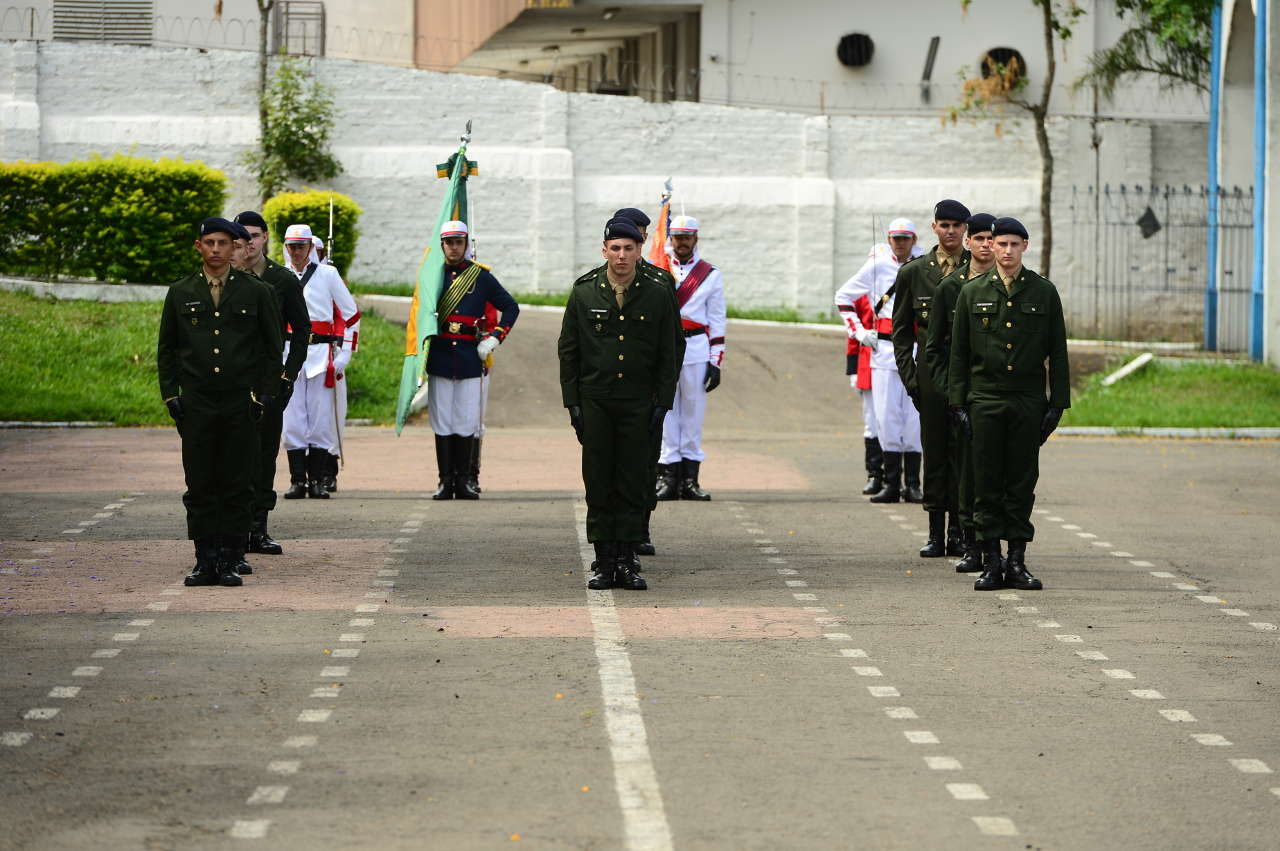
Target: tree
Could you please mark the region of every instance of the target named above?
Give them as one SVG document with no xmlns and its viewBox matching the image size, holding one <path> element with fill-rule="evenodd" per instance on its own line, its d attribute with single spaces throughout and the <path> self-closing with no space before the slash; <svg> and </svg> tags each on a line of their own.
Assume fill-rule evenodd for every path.
<svg viewBox="0 0 1280 851">
<path fill-rule="evenodd" d="M 259 120 L 260 139 L 266 137 L 267 115 L 266 98 L 269 55 L 268 48 L 268 32 L 270 15 L 275 5 L 275 0 L 256 0 L 260 15 L 259 20 L 258 82 Z"/>
<path fill-rule="evenodd" d="M 283 58 L 278 66 L 270 87 L 263 100 L 263 129 L 260 149 L 246 153 L 245 162 L 255 172 L 261 196 L 264 202 L 296 179 L 305 182 L 331 179 L 341 172 L 342 166 L 327 148 L 337 112 L 331 90 L 308 75 L 301 61 L 294 58 Z"/>
<path fill-rule="evenodd" d="M 1023 96 L 1027 88 L 1026 70 L 1016 58 L 1002 64 L 988 56 L 984 61 L 984 74 L 963 80 L 961 102 L 949 110 L 947 118 L 954 123 L 960 116 L 986 113 L 994 105 L 1009 103 L 1029 113 L 1033 122 L 1042 165 L 1040 199 L 1041 235 L 1041 275 L 1050 276 L 1053 237 L 1052 222 L 1052 189 L 1054 169 L 1054 159 L 1049 140 L 1046 120 L 1056 74 L 1056 46 L 1070 41 L 1075 23 L 1087 12 L 1076 0 L 1031 0 L 1032 4 L 1041 9 L 1046 62 L 1046 70 L 1040 97 L 1033 101 Z M 966 11 L 973 0 L 961 0 L 961 7 Z"/>
<path fill-rule="evenodd" d="M 1121 82 L 1128 78 L 1144 74 L 1155 75 L 1163 88 L 1186 84 L 1207 91 L 1212 39 L 1212 14 L 1222 0 L 1116 0 L 1117 11 L 1134 25 L 1123 33 L 1112 46 L 1094 51 L 1088 59 L 1089 70 L 1074 82 L 1075 87 L 1095 86 L 1103 96 L 1110 97 Z"/>
</svg>

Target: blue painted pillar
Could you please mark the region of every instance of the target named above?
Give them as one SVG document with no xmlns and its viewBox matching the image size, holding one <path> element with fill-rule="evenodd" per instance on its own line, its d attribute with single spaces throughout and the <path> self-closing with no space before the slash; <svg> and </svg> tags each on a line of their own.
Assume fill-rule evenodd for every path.
<svg viewBox="0 0 1280 851">
<path fill-rule="evenodd" d="M 1204 323 L 1203 336 L 1205 348 L 1210 351 L 1217 351 L 1218 311 L 1219 289 L 1218 285 L 1219 229 L 1219 171 L 1221 88 L 1222 81 L 1221 60 L 1223 38 L 1222 27 L 1222 8 L 1220 4 L 1213 9 L 1210 84 L 1208 172 L 1208 231 L 1206 287 L 1204 305 Z"/>
<path fill-rule="evenodd" d="M 1258 0 L 1256 4 L 1255 27 L 1255 58 L 1254 199 L 1254 255 L 1249 332 L 1249 352 L 1252 359 L 1261 361 L 1263 357 L 1265 276 L 1266 215 L 1267 115 L 1267 87 L 1268 41 L 1267 19 L 1269 0 Z"/>
</svg>

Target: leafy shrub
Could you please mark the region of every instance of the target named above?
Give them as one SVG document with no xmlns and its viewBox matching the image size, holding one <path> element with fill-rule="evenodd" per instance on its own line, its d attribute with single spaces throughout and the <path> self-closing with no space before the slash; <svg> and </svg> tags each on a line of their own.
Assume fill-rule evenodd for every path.
<svg viewBox="0 0 1280 851">
<path fill-rule="evenodd" d="M 335 192 L 311 190 L 303 192 L 283 193 L 272 198 L 264 205 L 262 213 L 268 225 L 272 255 L 283 263 L 283 235 L 289 224 L 308 224 L 315 235 L 325 240 L 328 234 L 329 200 L 333 200 L 333 262 L 344 279 L 354 258 L 359 235 L 358 220 L 362 210 L 351 197 Z"/>
</svg>

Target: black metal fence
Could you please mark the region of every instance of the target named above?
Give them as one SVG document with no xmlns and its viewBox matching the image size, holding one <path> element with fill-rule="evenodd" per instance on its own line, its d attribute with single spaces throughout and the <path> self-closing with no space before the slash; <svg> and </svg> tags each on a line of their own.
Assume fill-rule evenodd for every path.
<svg viewBox="0 0 1280 851">
<path fill-rule="evenodd" d="M 1067 194 L 1067 227 L 1056 229 L 1068 238 L 1055 244 L 1054 277 L 1061 287 L 1071 337 L 1203 343 L 1210 233 L 1209 220 L 1210 192 L 1207 187 L 1172 186 L 1110 185 L 1101 187 L 1072 187 Z M 1217 343 L 1220 350 L 1237 351 L 1247 349 L 1254 190 L 1237 188 L 1218 190 L 1219 284 Z"/>
</svg>

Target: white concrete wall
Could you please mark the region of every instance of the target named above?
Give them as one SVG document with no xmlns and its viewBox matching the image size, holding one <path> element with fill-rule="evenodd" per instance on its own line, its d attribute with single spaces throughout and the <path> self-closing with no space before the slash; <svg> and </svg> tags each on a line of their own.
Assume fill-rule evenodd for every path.
<svg viewBox="0 0 1280 851">
<path fill-rule="evenodd" d="M 1019 216 L 1033 232 L 1030 266 L 1038 264 L 1039 155 L 1027 120 L 979 121 L 943 127 L 935 117 L 828 117 L 689 103 L 649 104 L 636 99 L 558 92 L 548 86 L 328 59 L 316 64 L 317 77 L 336 90 L 341 119 L 333 143 L 346 171 L 331 184 L 363 206 L 362 239 L 350 276 L 369 283 L 412 280 L 444 189 L 434 170 L 456 147 L 466 119 L 475 121 L 471 156 L 481 164 L 471 189 L 481 257 L 513 291 L 563 291 L 578 274 L 598 262 L 598 233 L 609 213 L 624 205 L 655 211 L 664 179 L 674 177 L 677 207 L 703 220 L 703 253 L 725 269 L 731 303 L 741 306 L 791 306 L 807 312 L 829 311 L 833 291 L 858 266 L 891 217 L 910 215 L 929 244 L 928 223 L 934 201 L 953 196 L 980 210 Z M 82 44 L 0 42 L 0 158 L 67 160 L 119 151 L 200 159 L 226 171 L 232 185 L 226 213 L 256 206 L 255 189 L 239 158 L 256 143 L 255 63 L 236 52 L 125 48 Z M 1076 183 L 1204 182 L 1204 153 L 1154 160 L 1160 135 L 1148 123 L 1054 120 L 1051 125 L 1061 188 Z M 1075 272 L 1060 230 L 1052 275 L 1064 284 Z M 1204 127 L 1176 130 L 1185 145 L 1202 153 Z M 148 96 L 137 96 L 144 79 Z"/>
</svg>

